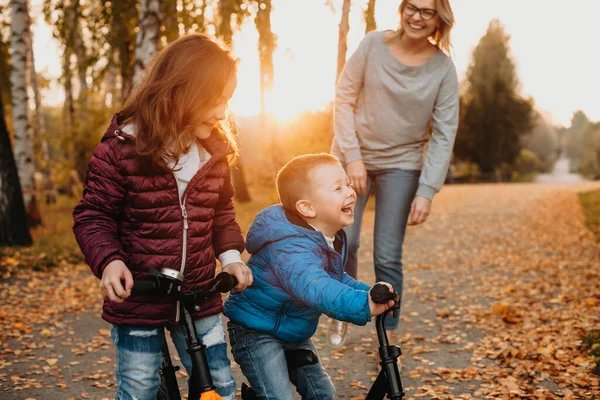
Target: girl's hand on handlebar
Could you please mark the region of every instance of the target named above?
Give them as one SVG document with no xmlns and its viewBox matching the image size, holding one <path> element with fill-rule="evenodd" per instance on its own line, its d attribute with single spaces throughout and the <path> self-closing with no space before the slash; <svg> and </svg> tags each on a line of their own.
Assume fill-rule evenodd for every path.
<svg viewBox="0 0 600 400">
<path fill-rule="evenodd" d="M 368 298 L 371 316 L 376 316 L 382 314 L 393 306 L 394 306 L 394 300 L 390 300 L 386 303 L 380 304 L 374 302 L 371 297 L 371 293 L 369 293 Z M 394 293 L 394 289 L 393 289 L 392 285 L 386 282 L 378 282 L 378 284 L 382 284 L 388 287 L 390 291 L 390 293 Z"/>
<path fill-rule="evenodd" d="M 233 262 L 223 267 L 222 271 L 230 274 L 236 277 L 238 281 L 238 285 L 233 289 L 238 290 L 243 290 L 252 285 L 253 281 L 252 271 L 242 262 Z"/>
<path fill-rule="evenodd" d="M 104 269 L 100 283 L 100 287 L 104 295 L 109 297 L 109 301 L 117 303 L 121 303 L 130 296 L 133 285 L 133 278 L 131 273 L 122 260 L 113 260 Z M 125 286 L 122 285 L 122 280 L 125 281 Z"/>
</svg>

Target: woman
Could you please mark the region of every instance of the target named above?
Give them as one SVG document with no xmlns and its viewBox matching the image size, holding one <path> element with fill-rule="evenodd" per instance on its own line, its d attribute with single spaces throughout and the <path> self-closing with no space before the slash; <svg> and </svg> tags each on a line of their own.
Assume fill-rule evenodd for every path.
<svg viewBox="0 0 600 400">
<path fill-rule="evenodd" d="M 433 197 L 440 190 L 447 172 L 457 129 L 459 105 L 458 83 L 455 67 L 448 55 L 450 50 L 450 31 L 454 24 L 454 16 L 448 0 L 402 0 L 399 9 L 401 23 L 398 31 L 372 32 L 367 34 L 346 65 L 337 87 L 335 101 L 335 137 L 331 151 L 345 163 L 348 175 L 358 195 L 353 226 L 346 228 L 349 242 L 349 254 L 346 270 L 354 278 L 357 274 L 357 254 L 363 212 L 372 188 L 376 191 L 375 220 L 374 260 L 376 280 L 390 282 L 401 296 L 403 280 L 402 261 L 402 246 L 407 225 L 416 225 L 425 222 L 430 212 Z M 345 323 L 331 320 L 329 338 L 331 347 L 339 347 L 344 345 L 347 327 Z M 388 329 L 396 329 L 398 320 L 388 316 L 386 323 Z M 432 124 L 431 136 L 428 128 Z"/>
</svg>

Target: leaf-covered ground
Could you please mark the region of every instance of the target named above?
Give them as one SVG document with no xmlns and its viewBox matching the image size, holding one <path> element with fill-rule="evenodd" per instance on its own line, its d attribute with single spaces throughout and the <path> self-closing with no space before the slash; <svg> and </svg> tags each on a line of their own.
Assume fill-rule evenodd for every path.
<svg viewBox="0 0 600 400">
<path fill-rule="evenodd" d="M 425 225 L 409 228 L 405 245 L 405 295 L 400 329 L 391 339 L 403 349 L 402 379 L 408 399 L 600 399 L 600 378 L 592 373 L 595 360 L 583 346 L 583 335 L 600 327 L 600 257 L 594 237 L 585 227 L 577 191 L 598 188 L 598 184 L 585 183 L 576 186 L 536 185 L 448 185 L 435 199 L 432 217 Z M 59 260 L 56 268 L 40 271 L 18 268 L 18 255 L 3 256 L 4 276 L 0 284 L 0 390 L 2 399 L 93 399 L 114 398 L 114 354 L 107 324 L 99 318 L 100 297 L 96 281 L 82 264 L 71 264 L 68 257 Z M 327 319 L 323 318 L 315 340 L 321 356 L 338 390 L 338 399 L 363 398 L 378 371 L 374 326 L 352 327 L 347 345 L 338 351 L 331 351 L 326 344 Z M 360 278 L 371 284 L 374 279 L 371 262 L 373 214 L 370 210 L 366 215 L 361 250 Z M 242 379 L 238 368 L 234 368 L 235 378 Z M 253 207 L 245 207 L 242 212 L 253 213 Z M 245 225 L 252 215 L 243 215 Z"/>
</svg>

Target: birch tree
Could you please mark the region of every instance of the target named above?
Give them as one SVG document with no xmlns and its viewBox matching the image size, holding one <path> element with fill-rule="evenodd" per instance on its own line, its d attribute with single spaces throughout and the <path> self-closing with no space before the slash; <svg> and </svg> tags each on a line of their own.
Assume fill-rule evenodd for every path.
<svg viewBox="0 0 600 400">
<path fill-rule="evenodd" d="M 44 122 L 42 116 L 42 108 L 38 74 L 35 68 L 35 56 L 33 48 L 33 34 L 31 28 L 31 19 L 29 16 L 27 23 L 28 23 L 27 54 L 28 57 L 27 62 L 28 65 L 27 72 L 34 98 L 34 111 L 32 128 L 33 136 L 32 141 L 34 144 L 41 141 L 41 152 L 42 158 L 46 163 L 48 160 L 48 146 L 47 139 L 42 139 L 41 134 L 44 130 Z"/>
<path fill-rule="evenodd" d="M 11 58 L 11 78 L 12 107 L 14 138 L 14 155 L 29 221 L 29 226 L 34 227 L 42 223 L 34 192 L 34 175 L 33 150 L 31 138 L 28 107 L 27 79 L 26 75 L 27 67 L 27 48 L 28 26 L 27 22 L 28 14 L 27 0 L 11 0 L 11 47 L 12 51 Z"/>
<path fill-rule="evenodd" d="M 136 37 L 135 59 L 133 77 L 133 84 L 137 85 L 141 79 L 142 73 L 149 64 L 158 50 L 161 29 L 162 9 L 162 5 L 160 0 L 141 0 L 139 14 L 139 30 Z"/>
</svg>

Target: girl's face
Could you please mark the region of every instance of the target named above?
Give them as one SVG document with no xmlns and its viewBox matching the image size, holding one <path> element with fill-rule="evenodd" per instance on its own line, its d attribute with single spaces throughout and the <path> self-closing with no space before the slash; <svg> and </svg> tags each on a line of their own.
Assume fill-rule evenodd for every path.
<svg viewBox="0 0 600 400">
<path fill-rule="evenodd" d="M 436 0 L 408 0 L 402 13 L 401 20 L 402 29 L 410 39 L 417 40 L 426 40 L 435 32 L 436 28 L 439 24 L 439 16 L 436 9 Z"/>
<path fill-rule="evenodd" d="M 195 134 L 196 137 L 201 140 L 207 139 L 210 135 L 215 125 L 226 118 L 230 99 L 235 91 L 237 84 L 236 78 L 232 78 L 226 85 L 220 97 L 204 112 L 196 129 Z"/>
</svg>

